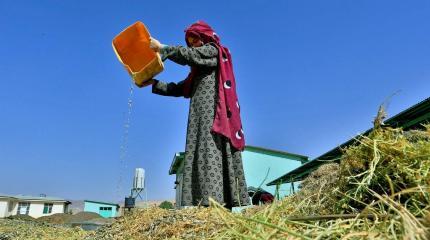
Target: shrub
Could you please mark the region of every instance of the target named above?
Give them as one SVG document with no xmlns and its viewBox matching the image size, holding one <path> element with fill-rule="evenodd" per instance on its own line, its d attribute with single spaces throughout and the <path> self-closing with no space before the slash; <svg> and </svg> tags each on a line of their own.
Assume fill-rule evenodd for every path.
<svg viewBox="0 0 430 240">
<path fill-rule="evenodd" d="M 174 209 L 174 207 L 172 203 L 168 201 L 163 201 L 159 206 L 160 208 L 165 209 Z"/>
</svg>

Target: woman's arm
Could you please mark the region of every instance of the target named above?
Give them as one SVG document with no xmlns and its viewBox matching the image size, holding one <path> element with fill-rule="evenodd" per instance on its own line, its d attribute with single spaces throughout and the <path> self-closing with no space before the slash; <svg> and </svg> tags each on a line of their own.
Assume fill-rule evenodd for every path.
<svg viewBox="0 0 430 240">
<path fill-rule="evenodd" d="M 184 96 L 183 91 L 184 80 L 178 83 L 168 83 L 153 79 L 154 82 L 152 86 L 152 92 L 156 94 L 164 96 L 168 96 L 179 97 Z"/>
<path fill-rule="evenodd" d="M 213 67 L 217 66 L 218 62 L 218 49 L 214 46 L 210 44 L 206 44 L 200 47 L 194 47 L 172 46 L 165 46 L 159 50 L 163 57 L 163 58 L 167 58 L 179 64 L 184 65 L 206 67 Z"/>
</svg>

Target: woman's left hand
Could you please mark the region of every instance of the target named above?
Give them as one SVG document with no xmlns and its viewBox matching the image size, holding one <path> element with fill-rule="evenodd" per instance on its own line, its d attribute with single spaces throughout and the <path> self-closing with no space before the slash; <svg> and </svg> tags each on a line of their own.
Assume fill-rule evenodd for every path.
<svg viewBox="0 0 430 240">
<path fill-rule="evenodd" d="M 156 83 L 156 80 L 155 79 L 151 79 L 149 80 L 144 82 L 140 85 L 135 84 L 140 88 L 141 88 L 145 87 L 149 85 L 152 85 Z"/>
<path fill-rule="evenodd" d="M 151 37 L 150 40 L 150 48 L 154 50 L 155 52 L 159 52 L 162 46 L 162 45 L 158 40 Z"/>
</svg>

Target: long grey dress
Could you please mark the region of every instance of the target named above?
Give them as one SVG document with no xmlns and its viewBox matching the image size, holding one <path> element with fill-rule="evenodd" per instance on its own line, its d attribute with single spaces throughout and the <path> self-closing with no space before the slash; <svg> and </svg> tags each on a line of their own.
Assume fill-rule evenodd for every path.
<svg viewBox="0 0 430 240">
<path fill-rule="evenodd" d="M 210 43 L 200 47 L 192 48 L 179 46 L 175 47 L 171 46 L 163 48 L 161 52 L 164 57 L 179 64 L 198 67 L 198 73 L 194 78 L 191 92 L 186 141 L 183 182 L 182 202 L 183 206 L 209 205 L 209 197 L 228 207 L 249 205 L 249 201 L 242 163 L 241 152 L 233 148 L 226 137 L 210 132 L 215 115 L 218 85 L 217 80 L 218 49 Z M 183 87 L 184 81 L 177 83 L 167 83 L 160 81 L 156 81 L 153 86 L 153 93 L 166 96 L 183 96 Z"/>
</svg>

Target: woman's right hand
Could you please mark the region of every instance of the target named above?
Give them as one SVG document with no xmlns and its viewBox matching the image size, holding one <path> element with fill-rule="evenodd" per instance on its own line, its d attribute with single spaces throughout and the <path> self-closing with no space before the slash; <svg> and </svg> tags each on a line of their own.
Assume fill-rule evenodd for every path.
<svg viewBox="0 0 430 240">
<path fill-rule="evenodd" d="M 162 44 L 156 39 L 151 37 L 150 40 L 150 48 L 154 50 L 155 52 L 159 52 L 162 46 Z"/>
</svg>

